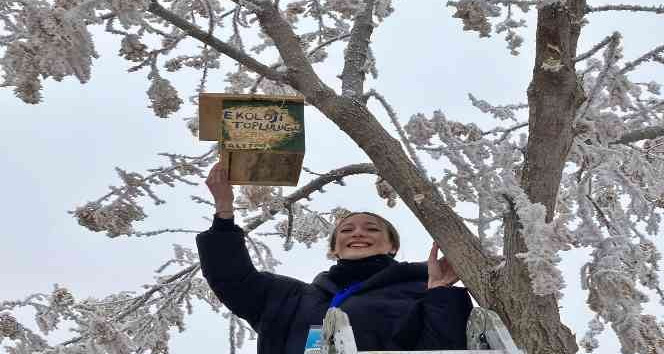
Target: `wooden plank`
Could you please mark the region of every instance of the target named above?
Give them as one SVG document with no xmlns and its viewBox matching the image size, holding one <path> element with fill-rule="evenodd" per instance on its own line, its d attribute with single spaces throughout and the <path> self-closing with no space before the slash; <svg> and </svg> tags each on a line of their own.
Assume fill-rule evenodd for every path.
<svg viewBox="0 0 664 354">
<path fill-rule="evenodd" d="M 217 141 L 218 137 L 218 125 L 221 118 L 222 110 L 222 101 L 208 94 L 199 94 L 199 141 Z"/>
<path fill-rule="evenodd" d="M 250 184 L 255 185 L 286 186 L 296 186 L 299 178 L 304 155 L 300 153 L 276 152 L 258 152 L 250 150 L 233 150 L 231 151 L 222 151 L 222 159 L 229 174 L 228 178 L 231 184 L 236 185 Z"/>
</svg>

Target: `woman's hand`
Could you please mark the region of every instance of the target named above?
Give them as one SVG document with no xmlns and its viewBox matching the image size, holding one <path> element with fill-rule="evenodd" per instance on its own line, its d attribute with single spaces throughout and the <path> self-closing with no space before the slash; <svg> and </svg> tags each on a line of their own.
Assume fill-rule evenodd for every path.
<svg viewBox="0 0 664 354">
<path fill-rule="evenodd" d="M 459 279 L 449 262 L 444 257 L 438 260 L 438 248 L 435 242 L 434 242 L 430 251 L 430 254 L 427 262 L 428 266 L 428 289 L 443 286 L 449 286 L 457 282 Z"/>
<path fill-rule="evenodd" d="M 217 162 L 211 169 L 206 180 L 206 184 L 214 199 L 215 207 L 217 215 L 221 218 L 229 218 L 233 217 L 233 205 L 234 197 L 232 188 L 226 176 L 226 173 L 221 162 Z"/>
</svg>

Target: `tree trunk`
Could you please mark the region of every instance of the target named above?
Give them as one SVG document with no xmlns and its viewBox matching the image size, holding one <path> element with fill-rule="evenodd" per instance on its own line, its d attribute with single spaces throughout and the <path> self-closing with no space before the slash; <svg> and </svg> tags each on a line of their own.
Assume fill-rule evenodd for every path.
<svg viewBox="0 0 664 354">
<path fill-rule="evenodd" d="M 531 202 L 545 205 L 547 212 L 546 219 L 549 223 L 553 218 L 562 173 L 573 138 L 572 130 L 577 107 L 583 93 L 578 88 L 574 59 L 585 6 L 585 0 L 567 1 L 566 6 L 554 5 L 539 9 L 536 38 L 536 55 L 532 81 L 528 89 L 529 113 L 529 136 L 521 184 Z M 521 235 L 517 214 L 513 211 L 504 218 L 505 242 L 504 252 L 506 264 L 502 271 L 497 289 L 499 293 L 493 308 L 504 319 L 516 342 L 530 353 L 575 353 L 578 349 L 574 336 L 560 321 L 557 299 L 553 296 L 532 296 L 528 271 L 525 263 L 514 257 L 517 253 L 527 252 L 527 248 Z M 537 326 L 530 318 L 537 318 L 539 323 L 548 322 L 549 326 Z"/>
</svg>

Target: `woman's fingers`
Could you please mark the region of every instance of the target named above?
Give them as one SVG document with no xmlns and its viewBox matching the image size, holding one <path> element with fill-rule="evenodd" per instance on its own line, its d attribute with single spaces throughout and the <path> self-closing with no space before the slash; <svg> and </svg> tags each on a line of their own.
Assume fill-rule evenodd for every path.
<svg viewBox="0 0 664 354">
<path fill-rule="evenodd" d="M 442 277 L 442 273 L 437 260 L 438 254 L 438 248 L 434 241 L 430 252 L 429 257 L 427 262 L 429 275 L 430 280 L 437 280 Z"/>
<path fill-rule="evenodd" d="M 437 246 L 436 245 L 434 241 L 431 248 L 428 260 L 429 263 L 432 263 L 436 261 L 437 260 L 438 250 Z"/>
<path fill-rule="evenodd" d="M 232 199 L 232 187 L 229 182 L 226 176 L 225 171 L 221 162 L 218 162 L 211 168 L 205 183 L 217 202 L 221 199 Z"/>
<path fill-rule="evenodd" d="M 443 279 L 447 286 L 456 283 L 459 279 L 453 268 L 449 262 L 446 258 L 444 258 L 440 260 L 440 265 L 441 271 L 444 275 Z"/>
<path fill-rule="evenodd" d="M 226 177 L 225 171 L 221 162 L 217 162 L 210 170 L 210 171 L 206 180 L 206 182 L 208 185 L 212 183 L 221 184 L 228 183 L 228 181 Z"/>
<path fill-rule="evenodd" d="M 428 282 L 428 288 L 438 287 L 439 286 L 448 286 L 456 283 L 459 279 L 451 265 L 445 257 L 438 259 L 438 248 L 435 242 L 434 242 L 430 251 L 429 258 L 427 262 L 428 266 L 429 279 Z"/>
</svg>

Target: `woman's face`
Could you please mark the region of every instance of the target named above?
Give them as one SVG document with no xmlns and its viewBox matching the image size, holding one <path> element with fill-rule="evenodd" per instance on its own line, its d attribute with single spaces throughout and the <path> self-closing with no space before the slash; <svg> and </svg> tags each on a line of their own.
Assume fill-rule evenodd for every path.
<svg viewBox="0 0 664 354">
<path fill-rule="evenodd" d="M 373 216 L 365 214 L 357 214 L 344 219 L 337 228 L 336 240 L 334 249 L 332 253 L 340 259 L 359 259 L 380 254 L 397 253 L 389 238 L 389 234 L 387 228 L 381 220 Z"/>
</svg>

